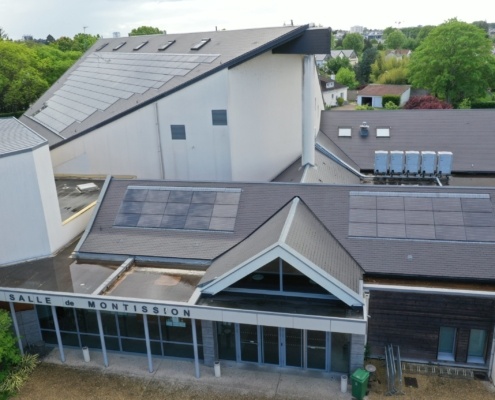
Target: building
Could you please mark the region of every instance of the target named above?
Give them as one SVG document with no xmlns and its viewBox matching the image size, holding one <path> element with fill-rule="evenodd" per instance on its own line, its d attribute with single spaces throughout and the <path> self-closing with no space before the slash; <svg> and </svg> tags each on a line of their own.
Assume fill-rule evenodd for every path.
<svg viewBox="0 0 495 400">
<path fill-rule="evenodd" d="M 149 179 L 247 180 L 271 180 L 302 152 L 300 133 L 303 125 L 316 135 L 323 103 L 313 54 L 327 53 L 330 46 L 330 32 L 328 28 L 315 28 L 305 25 L 272 28 L 142 36 L 123 38 L 101 39 L 20 118 L 21 122 L 48 140 L 55 174 L 68 174 L 131 176 Z M 282 140 L 285 144 L 275 156 L 270 149 Z"/>
<path fill-rule="evenodd" d="M 52 222 L 25 224 L 20 201 L 9 201 L 9 227 L 20 233 L 15 238 L 2 226 L 2 239 L 12 244 L 4 250 L 0 283 L 0 304 L 11 311 L 20 347 L 58 346 L 63 360 L 65 347 L 86 347 L 100 351 L 107 366 L 109 352 L 145 353 L 151 373 L 155 357 L 180 357 L 211 365 L 217 360 L 317 370 L 328 373 L 350 373 L 363 365 L 366 348 L 372 356 L 383 357 L 385 345 L 399 345 L 403 361 L 476 370 L 493 377 L 493 345 L 495 293 L 495 224 L 492 150 L 495 138 L 492 110 L 401 110 L 373 112 L 332 110 L 319 112 L 316 119 L 298 119 L 299 150 L 281 167 L 263 173 L 276 178 L 269 182 L 233 180 L 136 179 L 109 174 L 98 190 L 99 197 L 80 239 L 55 256 L 15 264 L 18 239 L 24 232 L 42 235 Z M 2 122 L 0 167 L 15 165 L 27 171 L 3 174 L 1 179 L 14 187 L 12 176 L 30 175 L 23 193 L 28 193 L 41 221 L 47 207 L 55 211 L 53 185 L 44 201 L 40 183 L 51 181 L 47 142 L 21 121 Z M 260 151 L 255 161 L 267 167 L 286 143 L 277 132 L 273 133 L 276 146 Z M 451 171 L 439 170 L 435 160 L 432 174 L 422 174 L 425 161 L 450 154 Z M 376 174 L 377 151 L 400 163 L 400 168 Z M 420 155 L 416 169 L 405 170 L 404 152 L 412 150 Z M 271 130 L 266 130 L 251 139 L 253 148 L 270 143 Z M 298 104 L 316 114 L 315 91 Z M 280 63 L 278 74 L 293 74 L 295 80 L 307 75 L 288 64 L 286 72 Z M 90 132 L 54 147 L 52 151 L 94 134 Z M 298 56 L 299 65 L 317 70 L 304 56 Z M 108 168 L 123 161 L 109 153 Z M 54 253 L 54 248 L 45 247 L 35 258 Z M 188 95 L 187 85 L 173 95 Z M 35 168 L 44 168 L 44 176 L 36 177 Z M 298 33 L 303 44 L 306 28 Z M 209 127 L 212 113 L 202 122 Z M 33 117 L 23 116 L 35 127 Z M 92 148 L 84 148 L 90 160 Z M 126 147 L 123 156 L 133 153 Z"/>
<path fill-rule="evenodd" d="M 335 81 L 335 79 L 330 78 L 320 75 L 319 77 L 321 89 L 325 106 L 327 107 L 329 106 L 334 107 L 338 105 L 338 98 L 344 99 L 342 101 L 347 102 L 347 93 L 348 87 L 340 84 Z"/>
<path fill-rule="evenodd" d="M 370 84 L 363 89 L 358 91 L 357 98 L 357 105 L 366 105 L 377 108 L 384 108 L 383 99 L 384 96 L 396 96 L 400 97 L 399 106 L 403 106 L 409 99 L 410 95 L 411 87 L 407 85 Z"/>
</svg>

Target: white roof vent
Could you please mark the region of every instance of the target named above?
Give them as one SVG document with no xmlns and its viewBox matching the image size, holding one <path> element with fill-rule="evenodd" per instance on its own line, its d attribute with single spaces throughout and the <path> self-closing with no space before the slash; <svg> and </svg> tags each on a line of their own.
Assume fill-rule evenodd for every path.
<svg viewBox="0 0 495 400">
<path fill-rule="evenodd" d="M 76 186 L 77 190 L 82 193 L 92 192 L 100 190 L 99 189 L 99 188 L 96 184 L 92 183 L 84 183 L 86 184 L 81 184 Z"/>
</svg>

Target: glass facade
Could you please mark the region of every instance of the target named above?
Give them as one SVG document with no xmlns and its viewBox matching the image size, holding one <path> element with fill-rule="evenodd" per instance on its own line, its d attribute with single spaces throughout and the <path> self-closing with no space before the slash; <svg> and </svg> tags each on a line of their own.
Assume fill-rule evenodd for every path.
<svg viewBox="0 0 495 400">
<path fill-rule="evenodd" d="M 151 354 L 158 356 L 165 356 L 185 358 L 194 358 L 192 327 L 192 320 L 175 317 L 148 316 L 147 320 L 150 340 Z M 146 344 L 144 323 L 144 317 L 140 314 L 101 312 L 101 316 L 105 342 L 106 350 L 137 353 L 146 353 Z M 96 311 L 91 310 L 56 307 L 56 310 L 63 346 L 80 347 L 86 346 L 91 348 L 102 349 L 98 326 Z M 43 339 L 46 343 L 57 345 L 55 326 L 50 306 L 37 306 L 37 310 Z M 196 329 L 199 358 L 203 358 L 202 344 L 202 333 L 200 321 L 196 321 Z"/>
</svg>

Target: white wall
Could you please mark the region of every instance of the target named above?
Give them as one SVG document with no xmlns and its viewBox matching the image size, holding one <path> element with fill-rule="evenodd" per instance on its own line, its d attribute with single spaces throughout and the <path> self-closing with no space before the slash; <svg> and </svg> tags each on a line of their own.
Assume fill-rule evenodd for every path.
<svg viewBox="0 0 495 400">
<path fill-rule="evenodd" d="M 231 114 L 228 108 L 228 70 L 225 69 L 159 101 L 157 106 L 160 124 L 161 140 L 164 151 L 163 159 L 166 179 L 203 180 L 214 180 L 227 181 L 231 180 L 230 136 L 231 126 Z M 212 126 L 212 110 L 227 110 L 228 126 Z M 171 125 L 185 125 L 186 140 L 171 140 Z"/>
<path fill-rule="evenodd" d="M 63 174 L 132 175 L 142 178 L 158 179 L 162 178 L 159 157 L 159 150 L 155 106 L 151 105 L 136 111 L 98 129 L 71 141 L 51 151 L 53 167 L 55 174 Z"/>
<path fill-rule="evenodd" d="M 325 91 L 324 90 L 323 95 L 324 101 L 326 105 L 335 106 L 337 106 L 337 98 L 341 97 L 342 98 L 346 101 L 347 101 L 347 89 L 343 88 L 341 89 L 337 89 Z"/>
<path fill-rule="evenodd" d="M 0 206 L 0 265 L 50 255 L 51 251 L 49 236 L 42 205 L 42 199 L 36 171 L 36 163 L 32 152 L 25 152 L 0 158 L 0 183 L 1 187 Z"/>
<path fill-rule="evenodd" d="M 266 53 L 230 69 L 229 82 L 230 87 L 229 106 L 229 127 L 231 131 L 232 180 L 237 181 L 255 180 L 260 181 L 270 180 L 301 155 L 302 145 L 302 55 L 274 55 Z"/>
</svg>

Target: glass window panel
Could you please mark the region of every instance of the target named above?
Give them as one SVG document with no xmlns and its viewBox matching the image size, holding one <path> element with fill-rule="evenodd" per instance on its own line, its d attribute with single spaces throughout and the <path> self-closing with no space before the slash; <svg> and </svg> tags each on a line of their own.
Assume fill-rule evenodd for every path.
<svg viewBox="0 0 495 400">
<path fill-rule="evenodd" d="M 486 350 L 487 336 L 487 332 L 484 330 L 476 329 L 472 329 L 470 333 L 468 352 L 468 362 L 484 363 L 485 354 Z"/>
<path fill-rule="evenodd" d="M 302 342 L 302 330 L 289 328 L 285 328 L 285 333 L 286 360 L 286 366 L 302 367 L 302 355 L 303 351 Z"/>
<path fill-rule="evenodd" d="M 36 306 L 37 311 L 40 325 L 41 328 L 50 329 L 55 329 L 53 318 L 51 310 L 51 307 L 47 306 Z"/>
<path fill-rule="evenodd" d="M 263 363 L 279 365 L 279 339 L 278 335 L 279 327 L 272 327 L 262 326 L 263 338 Z"/>
<path fill-rule="evenodd" d="M 289 264 L 283 261 L 283 290 L 286 292 L 310 293 L 325 294 L 329 293 L 319 285 L 300 272 Z"/>
<path fill-rule="evenodd" d="M 89 348 L 101 349 L 101 342 L 100 337 L 95 335 L 81 334 L 81 342 L 82 346 L 85 346 Z"/>
<path fill-rule="evenodd" d="M 307 368 L 312 369 L 319 369 L 323 370 L 326 369 L 326 332 L 318 331 L 307 331 Z"/>
<path fill-rule="evenodd" d="M 157 341 L 150 341 L 151 354 L 156 355 L 162 356 L 162 349 L 161 342 Z"/>
<path fill-rule="evenodd" d="M 126 339 L 122 338 L 121 340 L 122 346 L 122 350 L 126 352 L 145 353 L 147 352 L 145 340 Z"/>
<path fill-rule="evenodd" d="M 331 370 L 334 372 L 340 372 L 347 373 L 349 372 L 350 352 L 350 334 L 338 333 L 331 333 Z"/>
<path fill-rule="evenodd" d="M 132 337 L 144 339 L 144 330 L 143 319 L 142 315 L 138 314 L 119 314 L 118 317 L 119 322 L 120 334 L 123 337 Z"/>
<path fill-rule="evenodd" d="M 258 362 L 258 340 L 257 325 L 252 325 L 240 324 L 240 333 L 241 355 L 241 360 L 244 361 L 254 362 Z"/>
<path fill-rule="evenodd" d="M 41 330 L 42 338 L 44 342 L 48 344 L 52 344 L 56 345 L 58 344 L 56 334 L 54 331 Z"/>
<path fill-rule="evenodd" d="M 111 335 L 115 336 L 118 335 L 116 316 L 114 313 L 106 312 L 101 312 L 101 316 L 104 334 L 107 335 Z"/>
<path fill-rule="evenodd" d="M 156 340 L 160 340 L 160 326 L 159 328 L 160 321 L 158 316 L 156 316 L 148 315 L 147 319 L 148 323 L 149 335 L 151 340 L 156 339 Z"/>
<path fill-rule="evenodd" d="M 438 359 L 448 361 L 454 361 L 454 354 L 456 334 L 456 329 L 451 327 L 440 327 L 439 337 L 438 352 Z"/>
<path fill-rule="evenodd" d="M 64 346 L 68 346 L 79 347 L 80 345 L 77 333 L 71 333 L 61 332 L 61 336 L 62 342 Z"/>
<path fill-rule="evenodd" d="M 189 344 L 166 343 L 163 343 L 164 356 L 167 356 L 185 358 L 194 358 L 194 353 L 193 346 Z M 198 354 L 202 355 L 202 351 Z"/>
<path fill-rule="evenodd" d="M 235 331 L 235 327 L 233 323 L 229 323 L 217 322 L 217 336 L 219 357 L 220 359 L 231 360 L 235 361 L 236 359 Z"/>
<path fill-rule="evenodd" d="M 93 333 L 97 334 L 99 333 L 97 321 L 96 312 L 91 310 L 77 309 L 76 314 L 78 322 L 79 329 L 81 333 Z"/>
<path fill-rule="evenodd" d="M 179 342 L 192 343 L 192 328 L 190 319 L 183 319 L 176 317 L 167 318 L 161 317 L 162 329 L 162 335 L 164 341 L 175 342 Z"/>
</svg>

